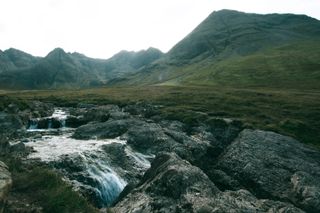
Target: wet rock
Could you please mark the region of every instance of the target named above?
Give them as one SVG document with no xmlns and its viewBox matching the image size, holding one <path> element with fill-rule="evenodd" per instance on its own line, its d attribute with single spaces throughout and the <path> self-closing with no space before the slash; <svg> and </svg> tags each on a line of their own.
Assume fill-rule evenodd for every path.
<svg viewBox="0 0 320 213">
<path fill-rule="evenodd" d="M 24 127 L 24 126 L 21 120 L 18 115 L 11 114 L 4 112 L 0 112 L 0 135 L 3 134 L 9 134 L 15 131 Z"/>
<path fill-rule="evenodd" d="M 246 190 L 229 191 L 221 192 L 207 176 L 197 167 L 193 166 L 188 162 L 182 159 L 173 153 L 160 153 L 152 163 L 151 168 L 147 171 L 139 184 L 134 188 L 128 191 L 116 205 L 113 209 L 116 212 L 142 212 L 197 212 L 201 213 L 218 212 L 295 212 L 297 213 L 304 212 L 290 204 L 266 199 L 258 199 L 252 194 Z"/>
<path fill-rule="evenodd" d="M 158 114 L 158 109 L 159 107 L 149 104 L 142 102 L 139 103 L 128 105 L 124 107 L 124 111 L 129 113 L 132 115 L 138 115 L 147 118 L 149 118 Z"/>
<path fill-rule="evenodd" d="M 10 152 L 24 152 L 26 149 L 25 144 L 23 142 L 17 141 L 19 142 L 12 142 L 8 143 L 10 144 Z"/>
<path fill-rule="evenodd" d="M 9 171 L 8 172 L 8 167 L 2 162 L 0 160 L 0 206 L 1 208 L 1 203 L 5 202 L 3 201 L 5 200 L 10 188 L 11 188 L 12 182 L 11 175 Z"/>
<path fill-rule="evenodd" d="M 309 212 L 320 212 L 319 198 L 320 192 L 320 185 L 319 181 L 320 175 L 320 152 L 311 149 L 295 140 L 289 137 L 284 136 L 271 132 L 256 130 L 247 130 L 241 132 L 240 136 L 227 149 L 217 164 L 217 168 L 223 171 L 229 176 L 236 180 L 244 187 L 249 190 L 257 196 L 261 198 L 270 198 L 290 202 L 303 209 Z"/>
<path fill-rule="evenodd" d="M 48 118 L 45 118 L 37 120 L 37 128 L 40 129 L 47 129 L 49 126 L 50 119 Z"/>
<path fill-rule="evenodd" d="M 140 151 L 148 153 L 155 153 L 159 151 L 170 151 L 170 147 L 173 147 L 174 141 L 163 132 L 162 127 L 154 123 L 139 122 L 141 123 L 139 125 L 131 126 L 131 127 L 128 131 L 124 137 L 131 146 Z"/>
<path fill-rule="evenodd" d="M 66 120 L 66 127 L 77 128 L 88 123 L 88 122 L 85 118 L 84 120 L 84 116 L 68 116 Z"/>
<path fill-rule="evenodd" d="M 114 208 L 115 212 L 192 212 L 193 209 L 199 209 L 203 206 L 208 203 L 210 197 L 219 191 L 205 174 L 200 169 L 181 159 L 175 154 L 163 153 L 156 157 L 152 164 L 151 168 L 147 171 L 139 185 L 120 201 Z"/>
<path fill-rule="evenodd" d="M 81 126 L 82 127 L 77 128 L 77 129 L 73 135 L 74 138 L 79 139 L 101 138 L 99 139 L 107 138 L 114 138 L 119 136 L 126 132 L 131 125 L 134 125 L 135 121 L 133 120 L 127 119 L 129 120 L 110 120 L 106 122 L 102 123 L 93 123 Z"/>
</svg>

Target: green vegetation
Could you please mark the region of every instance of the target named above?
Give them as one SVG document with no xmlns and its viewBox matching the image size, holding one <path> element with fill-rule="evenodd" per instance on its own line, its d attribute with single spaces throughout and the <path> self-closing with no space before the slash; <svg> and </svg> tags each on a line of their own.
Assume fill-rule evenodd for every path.
<svg viewBox="0 0 320 213">
<path fill-rule="evenodd" d="M 82 196 L 72 190 L 71 186 L 65 183 L 60 176 L 46 166 L 42 165 L 25 166 L 19 159 L 14 158 L 11 156 L 6 156 L 1 158 L 9 167 L 13 180 L 13 186 L 12 193 L 17 197 L 27 199 L 29 203 L 34 203 L 38 206 L 41 206 L 45 212 L 59 213 L 70 212 L 84 212 L 93 213 L 98 211 L 91 206 Z"/>
<path fill-rule="evenodd" d="M 159 115 L 164 118 L 180 120 L 192 125 L 200 121 L 202 122 L 213 117 L 223 117 L 239 119 L 248 127 L 258 128 L 270 130 L 294 137 L 304 143 L 320 146 L 320 113 L 319 109 L 320 103 L 320 91 L 316 90 L 291 90 L 263 88 L 240 89 L 228 87 L 197 87 L 193 86 L 183 87 L 157 86 L 148 87 L 112 88 L 104 88 L 83 90 L 61 91 L 57 90 L 53 91 L 32 91 L 12 93 L 7 93 L 8 96 L 25 100 L 38 100 L 52 103 L 62 106 L 75 106 L 79 103 L 108 104 L 117 104 L 124 105 L 137 102 L 145 102 L 162 106 L 159 110 Z"/>
</svg>

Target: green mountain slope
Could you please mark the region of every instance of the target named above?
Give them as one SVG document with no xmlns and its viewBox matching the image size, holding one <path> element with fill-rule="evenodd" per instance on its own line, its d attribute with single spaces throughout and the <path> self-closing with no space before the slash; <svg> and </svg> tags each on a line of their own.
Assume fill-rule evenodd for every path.
<svg viewBox="0 0 320 213">
<path fill-rule="evenodd" d="M 153 63 L 135 75 L 113 82 L 122 85 L 160 84 L 173 85 L 190 84 L 213 85 L 226 85 L 242 87 L 251 86 L 290 87 L 318 88 L 320 73 L 320 21 L 303 15 L 282 14 L 275 14 L 263 15 L 242 13 L 235 11 L 223 10 L 213 13 L 192 32 L 176 45 L 160 60 Z"/>
<path fill-rule="evenodd" d="M 90 58 L 78 53 L 66 53 L 62 48 L 56 48 L 43 58 L 36 58 L 30 55 L 14 49 L 10 49 L 0 53 L 0 88 L 23 89 L 45 89 L 68 88 L 75 88 L 94 87 L 103 85 L 115 78 L 118 78 L 135 72 L 142 67 L 152 62 L 163 55 L 159 50 L 152 48 L 137 52 L 122 52 L 107 60 Z"/>
</svg>

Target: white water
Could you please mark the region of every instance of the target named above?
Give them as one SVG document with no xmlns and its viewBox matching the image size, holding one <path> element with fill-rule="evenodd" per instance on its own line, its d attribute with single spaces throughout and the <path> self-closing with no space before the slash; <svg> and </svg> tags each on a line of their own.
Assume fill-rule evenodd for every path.
<svg viewBox="0 0 320 213">
<path fill-rule="evenodd" d="M 61 156 L 69 155 L 74 154 L 79 154 L 79 155 L 83 153 L 97 150 L 101 150 L 101 146 L 104 145 L 114 143 L 119 143 L 124 144 L 126 141 L 118 139 L 119 138 L 114 139 L 100 140 L 79 140 L 71 138 L 70 139 L 71 133 L 67 133 L 67 134 L 55 136 L 45 136 L 33 142 L 29 142 L 24 145 L 32 147 L 35 151 L 28 156 L 28 158 L 33 159 L 39 159 L 46 162 L 55 161 L 59 160 Z"/>
<path fill-rule="evenodd" d="M 41 132 L 43 131 L 47 131 L 47 130 L 52 128 L 52 119 L 54 119 L 60 121 L 62 127 L 65 127 L 66 120 L 68 115 L 68 113 L 59 108 L 55 108 L 53 113 L 52 115 L 48 117 L 36 118 L 29 121 L 30 123 L 29 127 L 27 131 L 33 132 L 31 131 L 37 131 Z M 38 121 L 42 119 L 48 119 L 48 128 L 46 129 L 38 129 Z"/>
<path fill-rule="evenodd" d="M 58 162 L 67 157 L 71 159 L 76 157 L 81 159 L 76 163 L 80 163 L 85 169 L 90 178 L 94 180 L 98 184 L 95 190 L 98 195 L 97 196 L 104 202 L 103 206 L 109 206 L 119 195 L 126 185 L 128 183 L 116 173 L 105 160 L 98 158 L 102 154 L 108 155 L 102 149 L 102 145 L 108 145 L 114 143 L 126 144 L 126 141 L 118 138 L 101 140 L 79 140 L 71 138 L 72 133 L 74 129 L 64 127 L 59 129 L 37 129 L 37 125 L 31 125 L 29 131 L 39 131 L 44 132 L 42 137 L 34 140 L 31 142 L 25 143 L 25 145 L 33 148 L 34 152 L 30 153 L 28 157 L 30 159 L 39 159 L 45 162 Z M 150 163 L 147 159 L 154 156 L 148 156 L 135 152 L 128 146 L 126 146 L 125 151 L 126 155 L 132 158 L 137 166 L 145 171 L 146 169 L 150 167 Z M 57 108 L 51 116 L 47 118 L 54 118 L 60 121 L 65 121 L 67 117 L 67 113 Z M 58 131 L 61 135 L 50 135 L 50 131 Z M 66 130 L 70 131 L 60 131 L 60 129 Z M 75 179 L 72 183 L 77 183 Z"/>
</svg>

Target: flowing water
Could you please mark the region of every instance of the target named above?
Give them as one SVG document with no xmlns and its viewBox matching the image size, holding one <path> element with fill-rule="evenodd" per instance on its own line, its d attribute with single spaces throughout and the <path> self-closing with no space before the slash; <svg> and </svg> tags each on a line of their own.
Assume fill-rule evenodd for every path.
<svg viewBox="0 0 320 213">
<path fill-rule="evenodd" d="M 125 155 L 130 157 L 134 163 L 136 167 L 145 170 L 150 167 L 149 156 L 136 152 L 126 145 L 126 141 L 118 138 L 102 140 L 78 140 L 71 137 L 75 129 L 67 128 L 65 126 L 65 121 L 68 115 L 68 113 L 60 109 L 56 109 L 51 117 L 35 119 L 29 122 L 29 131 L 33 132 L 38 131 L 42 133 L 42 137 L 35 139 L 31 142 L 26 143 L 26 146 L 32 147 L 34 151 L 27 157 L 30 159 L 38 159 L 46 163 L 59 162 L 63 165 L 69 167 L 80 167 L 80 169 L 74 169 L 75 171 L 80 170 L 83 177 L 75 179 L 70 178 L 72 183 L 76 186 L 87 186 L 93 188 L 97 199 L 101 201 L 100 207 L 109 206 L 114 202 L 126 185 L 128 180 L 116 173 L 117 168 L 113 168 L 108 161 L 107 158 L 108 153 L 103 151 L 103 147 L 113 144 L 120 144 L 125 146 Z M 52 128 L 52 120 L 60 121 L 59 134 L 57 135 L 52 134 L 52 131 L 58 131 Z M 39 129 L 39 123 L 45 119 L 48 125 L 44 125 L 47 129 Z M 71 161 L 74 165 L 69 165 Z M 67 170 L 72 173 L 74 171 Z"/>
</svg>

